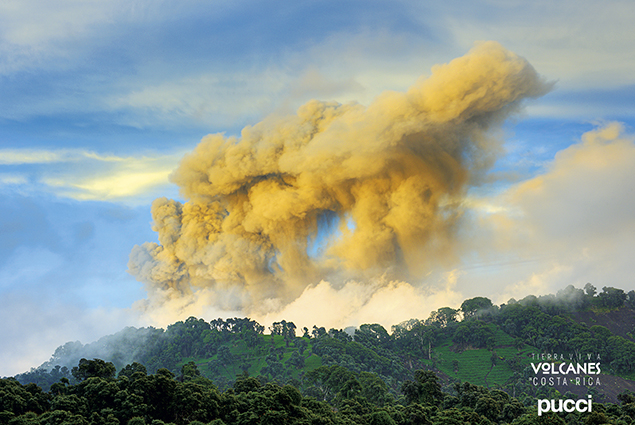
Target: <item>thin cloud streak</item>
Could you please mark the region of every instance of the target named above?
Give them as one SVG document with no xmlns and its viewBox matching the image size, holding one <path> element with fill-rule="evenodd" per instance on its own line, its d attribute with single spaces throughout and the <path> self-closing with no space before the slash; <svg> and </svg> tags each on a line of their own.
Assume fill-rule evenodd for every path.
<svg viewBox="0 0 635 425">
<path fill-rule="evenodd" d="M 93 151 L 73 150 L 2 149 L 0 153 L 0 166 L 20 169 L 22 173 L 3 173 L 4 178 L 0 179 L 0 186 L 11 186 L 26 191 L 30 190 L 34 191 L 45 190 L 58 196 L 80 200 L 110 201 L 140 203 L 147 196 L 151 196 L 161 188 L 167 189 L 169 185 L 169 176 L 176 167 L 183 154 L 161 155 L 128 156 L 104 155 Z"/>
<path fill-rule="evenodd" d="M 75 162 L 87 159 L 92 159 L 104 162 L 133 162 L 137 160 L 132 157 L 121 157 L 110 155 L 101 155 L 91 151 L 63 149 L 54 150 L 34 149 L 0 149 L 0 165 L 44 164 L 48 163 L 71 162 Z"/>
</svg>

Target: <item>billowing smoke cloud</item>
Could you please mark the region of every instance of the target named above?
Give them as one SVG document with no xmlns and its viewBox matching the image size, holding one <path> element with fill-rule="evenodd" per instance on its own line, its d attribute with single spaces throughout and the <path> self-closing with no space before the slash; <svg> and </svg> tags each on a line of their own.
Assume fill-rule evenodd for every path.
<svg viewBox="0 0 635 425">
<path fill-rule="evenodd" d="M 272 116 L 255 125 L 244 128 L 239 138 L 218 134 L 206 136 L 191 155 L 186 156 L 171 178 L 188 201 L 183 203 L 163 198 L 155 200 L 152 206 L 154 225 L 160 244 L 148 243 L 132 248 L 128 270 L 147 286 L 152 305 L 169 300 L 194 300 L 200 294 L 220 309 L 261 314 L 284 307 L 322 279 L 358 282 L 384 275 L 373 282 L 416 278 L 428 272 L 432 263 L 452 260 L 453 238 L 461 217 L 459 204 L 469 186 L 476 183 L 493 162 L 501 147 L 497 131 L 504 120 L 519 108 L 522 99 L 544 95 L 550 88 L 529 63 L 494 42 L 480 43 L 465 56 L 434 68 L 430 77 L 421 79 L 405 93 L 385 92 L 368 106 L 310 100 L 292 116 Z"/>
</svg>

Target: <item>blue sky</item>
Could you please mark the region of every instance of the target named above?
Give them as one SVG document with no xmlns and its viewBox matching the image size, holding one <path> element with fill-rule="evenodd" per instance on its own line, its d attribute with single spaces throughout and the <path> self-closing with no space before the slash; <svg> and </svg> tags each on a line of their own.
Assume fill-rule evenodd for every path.
<svg viewBox="0 0 635 425">
<path fill-rule="evenodd" d="M 394 282 L 369 291 L 361 282 L 341 289 L 317 281 L 293 304 L 258 318 L 266 322 L 284 314 L 288 320 L 342 327 L 372 321 L 389 324 L 410 318 L 394 316 L 394 310 L 423 317 L 442 304 L 455 306 L 468 296 L 487 295 L 497 303 L 532 293 L 554 292 L 569 284 L 635 288 L 630 261 L 635 251 L 633 128 L 635 121 L 635 8 L 630 1 L 451 1 L 445 2 L 391 1 L 221 2 L 199 1 L 61 1 L 25 0 L 0 3 L 0 193 L 3 199 L 0 220 L 0 358 L 0 375 L 11 375 L 45 362 L 56 347 L 70 340 L 91 341 L 129 325 L 163 325 L 188 314 L 236 314 L 206 307 L 203 301 L 189 309 L 144 315 L 135 306 L 147 296 L 143 285 L 127 272 L 128 257 L 133 246 L 158 239 L 151 225 L 150 205 L 156 197 L 181 198 L 169 175 L 206 134 L 222 132 L 230 136 L 272 114 L 289 115 L 311 98 L 368 104 L 384 90 L 404 91 L 434 66 L 468 53 L 476 41 L 493 40 L 528 60 L 539 73 L 557 84 L 551 93 L 526 103 L 524 111 L 503 126 L 506 152 L 500 154 L 489 183 L 471 189 L 465 203 L 472 225 L 464 231 L 459 262 L 433 271 L 421 282 Z M 323 307 L 308 315 L 309 305 L 325 306 L 348 302 L 345 313 L 324 314 Z"/>
</svg>

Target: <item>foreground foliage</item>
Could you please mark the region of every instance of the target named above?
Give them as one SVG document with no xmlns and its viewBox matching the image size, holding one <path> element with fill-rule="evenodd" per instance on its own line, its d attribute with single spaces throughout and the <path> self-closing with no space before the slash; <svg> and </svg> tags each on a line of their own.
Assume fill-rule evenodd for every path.
<svg viewBox="0 0 635 425">
<path fill-rule="evenodd" d="M 202 377 L 193 362 L 185 365 L 178 377 L 165 368 L 149 375 L 142 364 L 134 363 L 123 368 L 115 379 L 113 364 L 97 359 L 83 360 L 74 370 L 78 383 L 73 385 L 64 377 L 47 392 L 33 384 L 23 385 L 11 378 L 0 380 L 0 425 L 139 425 L 150 424 L 154 425 L 291 424 L 429 425 L 444 424 L 578 424 L 599 423 L 630 424 L 635 416 L 635 396 L 629 392 L 620 395 L 621 404 L 595 404 L 593 414 L 548 414 L 537 417 L 535 405 L 526 405 L 501 390 L 491 390 L 468 383 L 455 383 L 448 392 L 443 391 L 436 374 L 430 371 L 419 370 L 414 373 L 414 379 L 404 381 L 403 396 L 398 400 L 391 399 L 375 374 L 370 373 L 356 374 L 338 366 L 322 368 L 311 377 L 315 389 L 328 401 L 305 395 L 295 386 L 262 381 L 253 377 L 239 376 L 231 388 L 221 393 L 209 379 Z"/>
</svg>

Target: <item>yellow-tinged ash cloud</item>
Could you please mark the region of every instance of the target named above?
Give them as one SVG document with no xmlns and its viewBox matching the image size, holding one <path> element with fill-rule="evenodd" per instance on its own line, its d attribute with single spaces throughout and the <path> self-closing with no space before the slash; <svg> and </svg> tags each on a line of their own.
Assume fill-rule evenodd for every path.
<svg viewBox="0 0 635 425">
<path fill-rule="evenodd" d="M 349 282 L 384 282 L 379 288 L 403 279 L 417 279 L 429 273 L 433 264 L 452 264 L 456 231 L 461 219 L 461 202 L 467 190 L 492 164 L 500 150 L 499 126 L 509 115 L 517 111 L 523 99 L 540 96 L 552 88 L 527 61 L 494 42 L 478 43 L 467 55 L 433 68 L 430 77 L 421 79 L 405 92 L 384 92 L 368 106 L 310 100 L 292 116 L 270 116 L 254 126 L 245 127 L 238 138 L 218 134 L 206 136 L 192 153 L 186 156 L 171 178 L 188 202 L 182 203 L 161 197 L 152 204 L 154 227 L 160 242 L 135 246 L 130 254 L 129 271 L 148 288 L 149 298 L 146 307 L 150 310 L 165 305 L 178 305 L 183 312 L 201 296 L 217 308 L 259 315 L 283 309 L 324 278 L 340 289 Z M 309 241 L 320 237 L 321 222 L 339 217 L 339 229 L 329 233 L 329 242 L 321 255 L 310 255 Z"/>
</svg>

